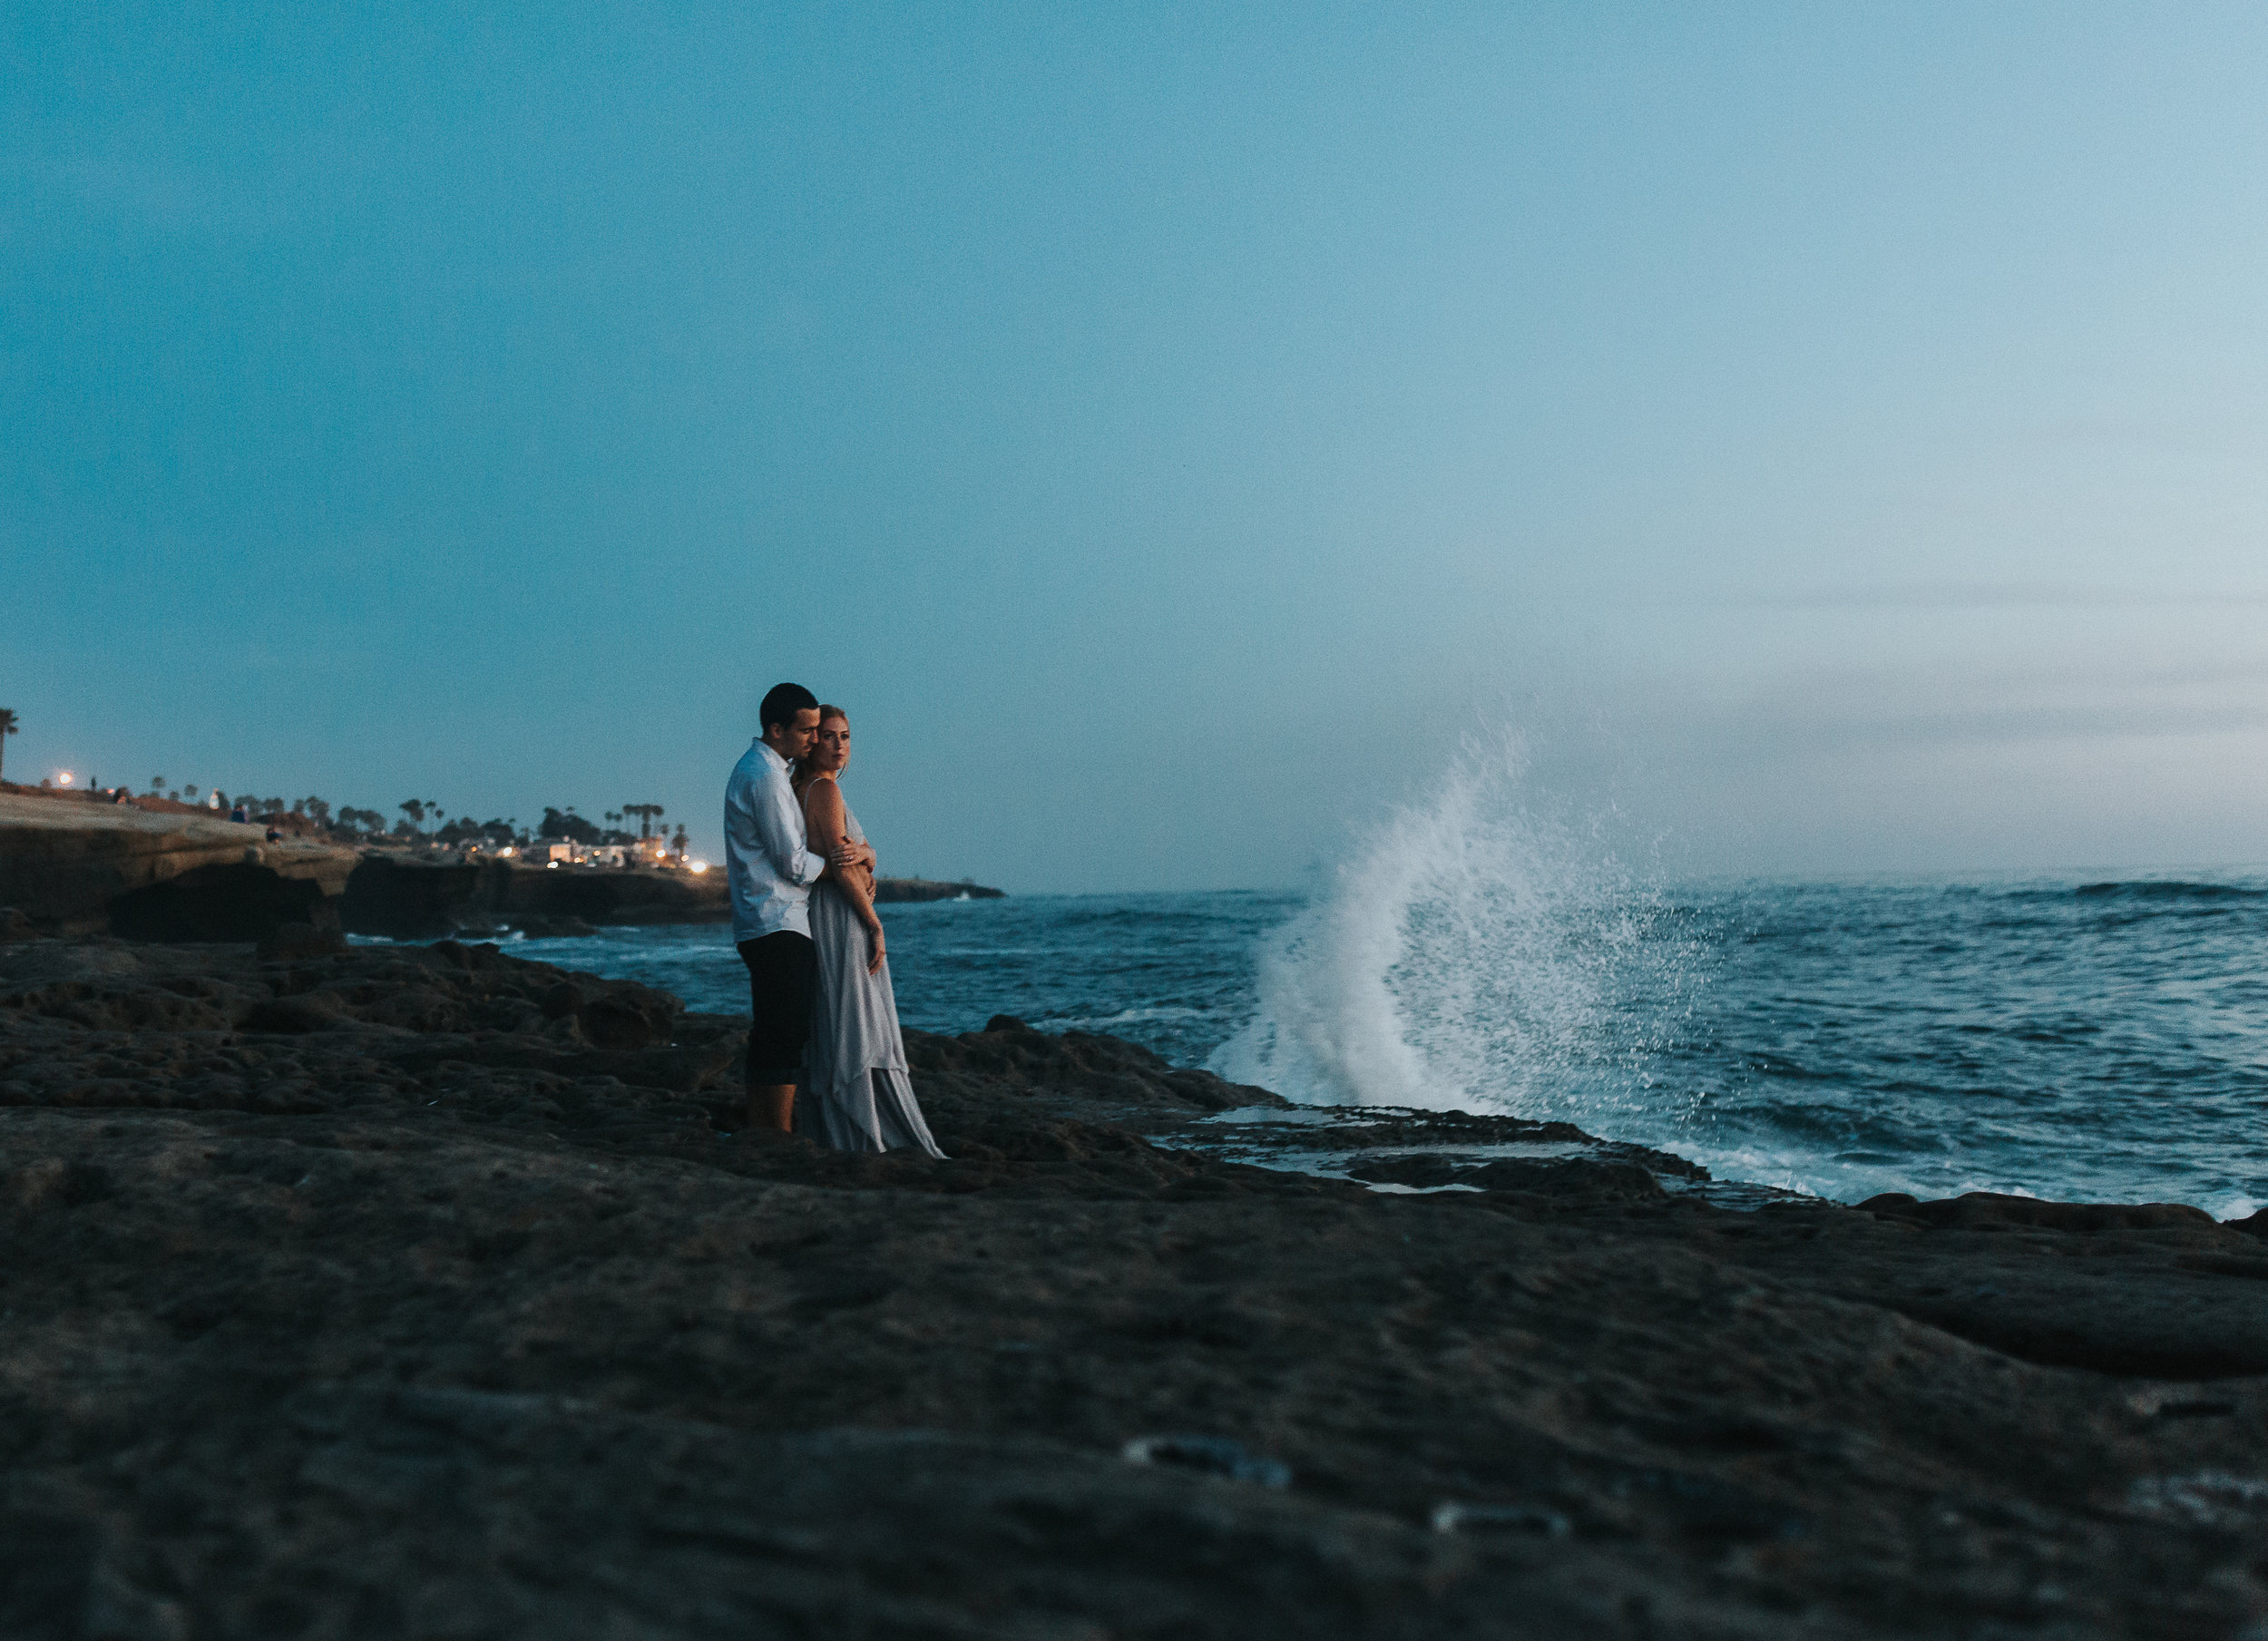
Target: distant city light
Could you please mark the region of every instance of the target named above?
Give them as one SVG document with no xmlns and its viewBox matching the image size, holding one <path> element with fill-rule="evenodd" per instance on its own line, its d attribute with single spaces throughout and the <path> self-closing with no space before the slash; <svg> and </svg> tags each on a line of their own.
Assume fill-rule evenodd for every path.
<svg viewBox="0 0 2268 1641">
<path fill-rule="evenodd" d="M 74 777 L 73 773 L 69 771 L 62 771 L 59 777 L 59 785 L 67 787 L 71 786 Z"/>
<path fill-rule="evenodd" d="M 705 860 L 696 859 L 689 862 L 689 870 L 695 874 L 702 874 L 709 870 L 709 864 Z"/>
<path fill-rule="evenodd" d="M 501 856 L 507 857 L 512 856 L 514 853 L 513 848 L 508 845 L 502 848 L 499 853 Z"/>
</svg>

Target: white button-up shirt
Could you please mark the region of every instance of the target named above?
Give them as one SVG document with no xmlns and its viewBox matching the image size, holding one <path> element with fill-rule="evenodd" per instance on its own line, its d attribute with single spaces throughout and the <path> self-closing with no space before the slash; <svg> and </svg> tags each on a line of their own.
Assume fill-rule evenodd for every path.
<svg viewBox="0 0 2268 1641">
<path fill-rule="evenodd" d="M 825 872 L 826 859 L 808 851 L 806 820 L 793 793 L 787 762 L 759 737 L 736 766 L 728 783 L 724 815 L 728 882 L 736 943 L 788 930 L 809 936 L 808 888 Z"/>
</svg>

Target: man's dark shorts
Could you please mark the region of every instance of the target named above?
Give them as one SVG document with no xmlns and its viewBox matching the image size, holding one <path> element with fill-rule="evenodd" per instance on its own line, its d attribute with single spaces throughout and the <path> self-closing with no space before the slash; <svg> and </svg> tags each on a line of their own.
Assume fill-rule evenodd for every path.
<svg viewBox="0 0 2268 1641">
<path fill-rule="evenodd" d="M 737 944 L 750 975 L 753 1022 L 748 1043 L 747 1083 L 752 1089 L 800 1083 L 816 983 L 816 949 L 809 936 L 793 931 L 782 931 Z"/>
</svg>

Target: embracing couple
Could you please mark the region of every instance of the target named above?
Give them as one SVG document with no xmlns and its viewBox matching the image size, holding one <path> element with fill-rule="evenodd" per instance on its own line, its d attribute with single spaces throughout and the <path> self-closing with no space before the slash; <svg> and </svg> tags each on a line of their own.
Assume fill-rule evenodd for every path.
<svg viewBox="0 0 2268 1641">
<path fill-rule="evenodd" d="M 847 715 L 796 683 L 781 683 L 766 694 L 759 709 L 761 734 L 735 768 L 727 786 L 725 813 L 728 875 L 735 942 L 750 975 L 753 1023 L 747 1049 L 750 1130 L 793 1130 L 797 1083 L 807 1090 L 806 1130 L 836 1149 L 876 1152 L 913 1146 L 940 1158 L 910 1082 L 886 959 L 884 929 L 873 904 L 875 854 L 839 791 L 838 779 L 850 757 Z"/>
</svg>

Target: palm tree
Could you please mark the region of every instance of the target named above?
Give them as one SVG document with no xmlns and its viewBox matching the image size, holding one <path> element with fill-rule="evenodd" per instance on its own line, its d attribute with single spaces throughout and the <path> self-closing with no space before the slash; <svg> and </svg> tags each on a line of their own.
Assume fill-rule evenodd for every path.
<svg viewBox="0 0 2268 1641">
<path fill-rule="evenodd" d="M 422 800 L 413 799 L 403 801 L 398 806 L 410 819 L 414 826 L 422 831 L 425 810 L 425 806 Z"/>
<path fill-rule="evenodd" d="M 16 712 L 11 709 L 0 708 L 0 755 L 4 755 L 5 737 L 20 733 Z"/>
</svg>

